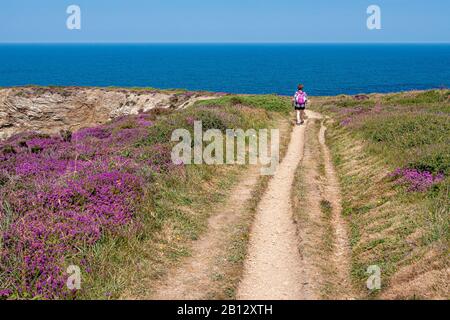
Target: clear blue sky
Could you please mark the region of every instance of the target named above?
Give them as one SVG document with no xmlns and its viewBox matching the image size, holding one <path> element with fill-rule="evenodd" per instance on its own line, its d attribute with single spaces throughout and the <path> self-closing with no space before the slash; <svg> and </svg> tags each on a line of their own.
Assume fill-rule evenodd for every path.
<svg viewBox="0 0 450 320">
<path fill-rule="evenodd" d="M 70 0 L 3 0 L 0 6 L 0 42 L 450 42 L 450 0 L 272 0 Z M 82 31 L 69 31 L 66 27 L 66 8 L 72 4 L 80 5 L 82 12 Z M 382 30 L 369 31 L 366 26 L 366 8 L 373 3 L 379 5 L 382 10 Z"/>
</svg>

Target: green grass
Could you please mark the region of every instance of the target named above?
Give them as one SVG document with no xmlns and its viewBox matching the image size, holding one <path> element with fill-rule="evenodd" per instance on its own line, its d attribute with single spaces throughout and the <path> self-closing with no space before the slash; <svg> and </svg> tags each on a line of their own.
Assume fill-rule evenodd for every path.
<svg viewBox="0 0 450 320">
<path fill-rule="evenodd" d="M 301 244 L 299 244 L 299 250 L 305 258 L 313 271 L 309 271 L 315 275 L 310 281 L 315 283 L 315 292 L 319 295 L 321 299 L 335 299 L 339 296 L 340 292 L 339 284 L 337 278 L 336 266 L 332 258 L 335 246 L 335 231 L 332 218 L 333 210 L 332 204 L 327 198 L 327 193 L 322 190 L 326 181 L 325 158 L 319 140 L 319 134 L 321 123 L 319 120 L 313 119 L 307 125 L 305 137 L 306 138 L 304 156 L 303 160 L 297 168 L 295 174 L 291 196 L 293 207 L 293 216 L 297 226 L 301 240 Z M 316 193 L 319 193 L 320 198 L 318 198 Z"/>
<path fill-rule="evenodd" d="M 314 103 L 314 108 L 330 116 L 328 137 L 328 141 L 340 178 L 343 194 L 343 214 L 349 223 L 350 241 L 352 248 L 352 273 L 356 285 L 365 291 L 366 270 L 369 265 L 378 265 L 382 268 L 383 286 L 381 292 L 367 292 L 368 297 L 381 297 L 390 289 L 396 290 L 404 284 L 395 276 L 406 267 L 412 270 L 428 270 L 432 265 L 436 273 L 443 272 L 445 264 L 444 258 L 450 243 L 449 219 L 450 207 L 450 109 L 449 90 L 433 90 L 420 92 L 411 92 L 383 95 L 369 95 L 369 100 L 359 101 L 349 96 L 317 98 Z M 407 192 L 405 188 L 396 185 L 387 175 L 399 167 L 445 174 L 445 180 L 431 188 L 426 192 Z M 443 287 L 433 284 L 437 280 L 430 274 L 429 278 L 423 277 L 422 288 L 409 285 L 405 290 L 398 292 L 396 297 L 406 298 L 413 297 L 441 297 L 448 296 Z M 407 273 L 406 279 L 412 279 L 418 275 Z M 429 262 L 424 258 L 427 254 L 432 255 Z M 342 122 L 350 117 L 350 121 Z"/>
<path fill-rule="evenodd" d="M 283 97 L 275 95 L 243 95 L 239 96 L 225 96 L 217 99 L 201 101 L 196 104 L 199 106 L 206 106 L 211 104 L 216 105 L 226 106 L 241 105 L 251 106 L 251 107 L 264 109 L 268 111 L 279 112 L 287 114 L 292 110 L 291 100 L 287 97 Z"/>
<path fill-rule="evenodd" d="M 420 105 L 424 105 L 437 104 L 441 105 L 449 102 L 448 98 L 450 94 L 450 90 L 428 90 L 430 91 L 425 91 L 413 93 L 400 93 L 387 95 L 382 98 L 383 103 L 391 105 L 413 106 Z"/>
<path fill-rule="evenodd" d="M 442 172 L 450 174 L 450 115 L 439 115 L 432 113 L 425 113 L 419 114 L 396 111 L 384 114 L 373 116 L 365 121 L 359 129 L 365 139 L 370 141 L 375 152 L 389 158 L 389 162 L 399 166 L 406 165 L 406 166 L 423 170 L 428 170 L 434 173 Z M 395 148 L 396 152 L 392 152 Z"/>
<path fill-rule="evenodd" d="M 325 216 L 326 218 L 330 218 L 332 213 L 332 207 L 331 203 L 327 200 L 321 200 L 320 205 L 322 212 Z"/>
</svg>

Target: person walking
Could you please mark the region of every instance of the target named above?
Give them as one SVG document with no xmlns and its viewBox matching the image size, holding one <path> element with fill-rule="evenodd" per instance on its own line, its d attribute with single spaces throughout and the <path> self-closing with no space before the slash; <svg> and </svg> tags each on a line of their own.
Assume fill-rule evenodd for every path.
<svg viewBox="0 0 450 320">
<path fill-rule="evenodd" d="M 305 112 L 308 101 L 308 97 L 305 91 L 304 90 L 304 85 L 300 84 L 299 83 L 298 88 L 298 89 L 293 98 L 293 103 L 296 113 L 296 125 L 300 125 L 304 124 L 305 118 Z"/>
</svg>

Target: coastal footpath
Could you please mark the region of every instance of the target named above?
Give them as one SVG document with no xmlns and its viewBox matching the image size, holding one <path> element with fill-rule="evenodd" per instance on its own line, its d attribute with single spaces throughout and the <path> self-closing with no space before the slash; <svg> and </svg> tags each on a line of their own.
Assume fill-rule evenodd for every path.
<svg viewBox="0 0 450 320">
<path fill-rule="evenodd" d="M 387 94 L 363 94 L 354 96 L 312 97 L 305 125 L 295 126 L 290 97 L 271 95 L 238 95 L 178 90 L 54 87 L 0 88 L 0 248 L 0 299 L 363 299 L 448 299 L 450 267 L 448 263 L 450 196 L 450 90 L 419 91 Z M 185 165 L 171 161 L 172 134 L 177 128 L 193 133 L 197 121 L 202 121 L 204 130 L 217 129 L 224 134 L 227 129 L 279 129 L 280 163 L 273 175 L 262 175 L 259 165 Z M 79 288 L 67 289 L 67 271 L 72 266 L 78 267 L 82 275 Z"/>
</svg>

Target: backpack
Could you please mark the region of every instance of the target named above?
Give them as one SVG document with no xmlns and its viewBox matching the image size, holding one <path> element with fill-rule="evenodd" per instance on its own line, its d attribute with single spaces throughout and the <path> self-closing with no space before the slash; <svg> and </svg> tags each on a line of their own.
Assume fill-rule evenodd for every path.
<svg viewBox="0 0 450 320">
<path fill-rule="evenodd" d="M 305 104 L 307 100 L 307 96 L 305 92 L 301 91 L 297 91 L 295 95 L 295 101 L 297 105 L 303 105 Z"/>
</svg>

